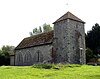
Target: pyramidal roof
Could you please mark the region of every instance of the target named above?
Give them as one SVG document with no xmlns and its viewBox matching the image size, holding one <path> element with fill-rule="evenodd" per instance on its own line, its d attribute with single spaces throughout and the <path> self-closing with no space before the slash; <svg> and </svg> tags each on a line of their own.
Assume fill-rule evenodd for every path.
<svg viewBox="0 0 100 79">
<path fill-rule="evenodd" d="M 70 12 L 68 11 L 67 13 L 62 16 L 57 20 L 53 23 L 56 23 L 63 20 L 69 19 L 74 20 L 79 22 L 86 23 L 74 15 Z"/>
</svg>

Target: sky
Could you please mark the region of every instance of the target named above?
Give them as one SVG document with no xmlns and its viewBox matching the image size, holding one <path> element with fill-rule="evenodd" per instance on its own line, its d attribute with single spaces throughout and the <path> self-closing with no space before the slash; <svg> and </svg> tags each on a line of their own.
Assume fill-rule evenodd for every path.
<svg viewBox="0 0 100 79">
<path fill-rule="evenodd" d="M 68 11 L 69 11 L 81 19 L 86 22 L 85 27 L 85 32 L 89 31 L 95 23 L 99 23 L 100 25 L 100 0 L 0 0 L 0 47 L 2 47 L 2 45 L 9 45 L 16 46 L 21 42 L 23 38 L 31 36 L 28 34 L 36 27 L 41 26 L 45 23 L 49 24 L 53 25 L 51 24 L 55 21 Z"/>
</svg>

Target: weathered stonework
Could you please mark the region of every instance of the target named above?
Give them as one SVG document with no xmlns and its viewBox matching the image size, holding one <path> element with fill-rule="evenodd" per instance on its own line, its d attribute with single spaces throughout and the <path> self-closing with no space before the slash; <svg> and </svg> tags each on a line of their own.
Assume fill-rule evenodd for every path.
<svg viewBox="0 0 100 79">
<path fill-rule="evenodd" d="M 84 22 L 80 19 L 76 17 L 76 16 L 69 12 L 67 12 L 67 13 L 54 22 L 54 31 L 52 31 L 45 33 L 39 34 L 32 37 L 30 37 L 23 39 L 21 43 L 16 47 L 15 52 L 15 57 L 11 56 L 11 65 L 30 65 L 34 64 L 43 63 L 65 63 L 80 64 L 84 64 L 86 63 L 85 56 L 85 37 L 84 26 Z M 14 64 L 13 63 L 14 61 Z"/>
<path fill-rule="evenodd" d="M 15 59 L 15 65 L 30 65 L 40 63 L 46 63 L 51 62 L 49 61 L 53 59 L 51 57 L 52 45 L 43 45 L 45 46 L 40 46 L 23 49 L 18 50 L 14 51 L 16 52 Z"/>
<path fill-rule="evenodd" d="M 56 63 L 71 63 L 84 64 L 85 62 L 85 36 L 84 27 L 84 23 L 83 23 L 69 19 L 67 19 L 62 21 L 61 21 L 54 24 L 54 40 L 53 47 L 54 47 L 56 51 L 56 56 L 57 54 L 56 59 Z"/>
<path fill-rule="evenodd" d="M 13 66 L 15 62 L 15 57 L 14 59 L 15 56 L 14 55 L 10 55 L 10 65 Z"/>
</svg>

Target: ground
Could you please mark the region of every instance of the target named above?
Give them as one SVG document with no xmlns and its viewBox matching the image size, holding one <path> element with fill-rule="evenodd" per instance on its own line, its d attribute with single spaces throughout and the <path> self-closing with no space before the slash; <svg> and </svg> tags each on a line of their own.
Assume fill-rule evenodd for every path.
<svg viewBox="0 0 100 79">
<path fill-rule="evenodd" d="M 82 65 L 61 65 L 57 64 L 59 65 L 55 65 L 50 69 L 38 68 L 40 67 L 36 68 L 35 69 L 35 65 L 34 67 L 32 66 L 1 66 L 0 69 L 0 79 L 100 79 L 100 66 L 96 66 Z"/>
</svg>

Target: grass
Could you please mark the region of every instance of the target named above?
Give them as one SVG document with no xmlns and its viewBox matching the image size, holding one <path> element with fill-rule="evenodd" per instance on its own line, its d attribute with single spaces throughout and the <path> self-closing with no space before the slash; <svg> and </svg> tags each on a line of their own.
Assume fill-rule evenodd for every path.
<svg viewBox="0 0 100 79">
<path fill-rule="evenodd" d="M 82 65 L 66 65 L 59 64 L 55 65 L 50 65 L 52 66 L 48 65 L 50 66 L 49 69 L 45 69 L 44 65 L 40 65 L 26 66 L 1 66 L 0 69 L 0 79 L 100 79 L 100 66 L 96 66 Z M 47 66 L 46 68 L 48 68 Z"/>
</svg>

